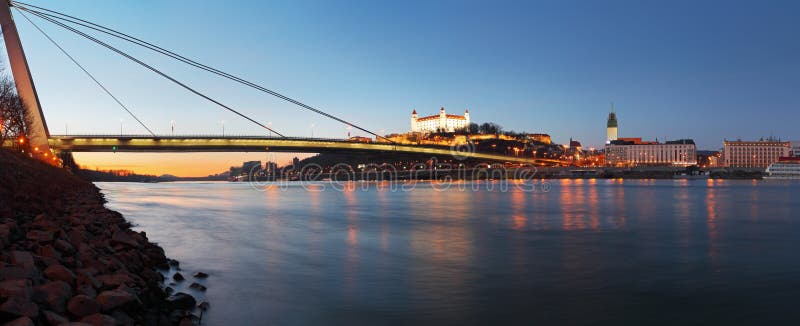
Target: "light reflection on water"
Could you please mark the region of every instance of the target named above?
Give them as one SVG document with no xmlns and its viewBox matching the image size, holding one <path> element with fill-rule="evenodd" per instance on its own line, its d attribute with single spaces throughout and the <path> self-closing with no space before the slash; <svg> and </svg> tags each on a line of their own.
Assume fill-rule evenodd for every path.
<svg viewBox="0 0 800 326">
<path fill-rule="evenodd" d="M 683 324 L 698 322 L 761 324 L 800 318 L 793 304 L 800 293 L 800 262 L 794 253 L 800 242 L 800 223 L 796 218 L 799 184 L 775 182 L 675 180 L 554 180 L 551 192 L 502 191 L 496 182 L 476 183 L 491 190 L 471 191 L 473 184 L 461 182 L 444 191 L 435 183 L 422 183 L 409 193 L 387 184 L 349 184 L 341 191 L 310 191 L 298 186 L 266 186 L 260 192 L 243 183 L 169 183 L 155 184 L 99 183 L 112 209 L 118 210 L 165 248 L 169 257 L 178 259 L 188 275 L 198 270 L 211 273 L 206 294 L 213 306 L 206 319 L 209 325 L 300 324 L 475 324 L 498 323 L 616 324 L 620 323 Z"/>
</svg>

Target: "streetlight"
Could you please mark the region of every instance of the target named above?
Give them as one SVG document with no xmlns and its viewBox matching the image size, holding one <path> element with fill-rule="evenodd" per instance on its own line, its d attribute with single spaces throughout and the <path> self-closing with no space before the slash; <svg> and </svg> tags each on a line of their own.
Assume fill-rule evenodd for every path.
<svg viewBox="0 0 800 326">
<path fill-rule="evenodd" d="M 269 136 L 272 137 L 272 122 L 270 121 L 266 123 L 268 124 L 267 125 L 269 129 Z"/>
<path fill-rule="evenodd" d="M 313 122 L 310 126 L 311 132 L 311 138 L 314 138 L 314 129 L 315 125 Z"/>
<path fill-rule="evenodd" d="M 225 137 L 225 121 L 223 120 L 221 120 L 222 132 L 222 137 Z"/>
<path fill-rule="evenodd" d="M 120 119 L 120 134 L 122 137 L 123 131 L 123 119 Z"/>
<path fill-rule="evenodd" d="M 171 135 L 174 136 L 175 122 L 175 120 L 171 120 L 170 122 L 171 128 Z"/>
<path fill-rule="evenodd" d="M 351 130 L 352 130 L 352 126 L 348 125 L 347 126 L 346 128 L 348 132 L 347 133 L 347 137 L 350 138 Z"/>
</svg>

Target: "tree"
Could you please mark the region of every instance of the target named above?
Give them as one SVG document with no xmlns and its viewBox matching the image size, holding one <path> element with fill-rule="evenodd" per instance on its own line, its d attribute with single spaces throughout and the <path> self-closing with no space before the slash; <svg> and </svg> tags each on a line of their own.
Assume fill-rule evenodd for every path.
<svg viewBox="0 0 800 326">
<path fill-rule="evenodd" d="M 485 134 L 497 134 L 501 132 L 502 132 L 502 127 L 499 125 L 494 123 L 488 122 L 480 125 L 479 129 L 480 133 Z"/>
<path fill-rule="evenodd" d="M 4 144 L 7 140 L 13 142 L 15 148 L 26 150 L 28 145 L 27 138 L 28 130 L 27 126 L 30 124 L 26 117 L 24 105 L 17 93 L 14 82 L 6 76 L 0 78 L 0 144 Z"/>
</svg>

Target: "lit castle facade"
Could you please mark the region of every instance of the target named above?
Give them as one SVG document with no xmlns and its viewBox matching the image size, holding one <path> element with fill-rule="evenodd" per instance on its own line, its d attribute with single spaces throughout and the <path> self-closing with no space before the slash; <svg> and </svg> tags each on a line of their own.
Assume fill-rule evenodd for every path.
<svg viewBox="0 0 800 326">
<path fill-rule="evenodd" d="M 438 115 L 435 115 L 423 117 L 419 117 L 415 109 L 412 113 L 411 120 L 411 131 L 425 133 L 441 131 L 452 132 L 458 129 L 470 127 L 470 117 L 468 108 L 465 112 L 463 116 L 458 115 L 446 114 L 445 108 L 442 107 Z"/>
</svg>

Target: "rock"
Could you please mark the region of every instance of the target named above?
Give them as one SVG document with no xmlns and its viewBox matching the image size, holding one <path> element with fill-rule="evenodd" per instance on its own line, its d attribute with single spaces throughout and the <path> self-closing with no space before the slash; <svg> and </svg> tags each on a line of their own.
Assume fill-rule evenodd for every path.
<svg viewBox="0 0 800 326">
<path fill-rule="evenodd" d="M 101 293 L 97 296 L 97 302 L 101 305 L 102 311 L 110 311 L 116 308 L 121 307 L 138 300 L 138 298 L 134 295 L 125 291 L 119 290 L 111 290 L 109 291 L 105 291 Z"/>
<path fill-rule="evenodd" d="M 182 274 L 178 272 L 173 275 L 173 280 L 180 282 L 181 281 L 185 280 L 184 276 Z"/>
<path fill-rule="evenodd" d="M 168 264 L 172 267 L 179 269 L 179 262 L 176 260 L 172 259 L 168 259 Z"/>
<path fill-rule="evenodd" d="M 164 292 L 168 295 L 170 295 L 174 293 L 174 289 L 172 287 L 168 286 L 165 289 L 164 287 Z"/>
<path fill-rule="evenodd" d="M 193 315 L 190 315 L 183 317 L 178 324 L 178 326 L 192 326 L 199 325 L 199 318 Z"/>
<path fill-rule="evenodd" d="M 74 284 L 76 277 L 73 272 L 62 265 L 53 265 L 46 268 L 44 272 L 45 276 L 49 279 L 54 281 L 58 280 L 63 281 L 69 284 Z"/>
<path fill-rule="evenodd" d="M 210 307 L 210 303 L 206 301 L 204 301 L 198 305 L 198 307 L 201 311 L 205 311 L 209 309 Z"/>
<path fill-rule="evenodd" d="M 131 277 L 126 273 L 117 273 L 113 274 L 107 274 L 94 277 L 103 284 L 103 287 L 108 287 L 112 288 L 117 287 L 122 284 L 132 281 Z"/>
<path fill-rule="evenodd" d="M 55 248 L 60 251 L 68 255 L 69 255 L 75 252 L 75 249 L 69 242 L 59 239 L 54 242 L 54 244 Z"/>
<path fill-rule="evenodd" d="M 39 310 L 37 305 L 28 299 L 19 296 L 15 296 L 10 298 L 0 306 L 0 312 L 1 312 L 15 316 L 25 316 L 33 318 L 37 317 L 39 313 Z"/>
<path fill-rule="evenodd" d="M 97 297 L 97 291 L 91 286 L 87 284 L 82 284 L 77 286 L 76 291 L 79 295 L 80 294 L 93 298 Z"/>
<path fill-rule="evenodd" d="M 32 278 L 37 275 L 38 269 L 28 269 L 23 267 L 17 266 L 8 266 L 4 267 L 0 267 L 0 279 L 6 280 L 23 279 Z"/>
<path fill-rule="evenodd" d="M 47 310 L 48 311 L 44 311 L 44 316 L 48 323 L 53 326 L 69 323 L 69 319 L 58 314 L 54 312 Z"/>
<path fill-rule="evenodd" d="M 35 266 L 33 257 L 31 253 L 26 251 L 13 251 L 11 254 L 11 261 L 14 265 L 19 266 L 25 268 L 36 268 Z"/>
<path fill-rule="evenodd" d="M 192 283 L 190 286 L 190 288 L 195 289 L 201 291 L 206 291 L 207 289 L 206 287 L 198 283 Z"/>
<path fill-rule="evenodd" d="M 9 280 L 0 282 L 0 298 L 19 297 L 26 298 L 26 299 L 31 297 L 31 284 L 29 280 L 23 279 L 17 279 L 15 280 Z"/>
<path fill-rule="evenodd" d="M 34 241 L 40 243 L 45 243 L 53 241 L 53 233 L 51 232 L 39 230 L 31 230 L 26 234 L 26 238 L 29 240 Z"/>
<path fill-rule="evenodd" d="M 94 314 L 89 316 L 85 317 L 80 320 L 82 323 L 86 323 L 95 326 L 116 326 L 117 322 L 113 317 L 107 315 L 101 314 Z"/>
<path fill-rule="evenodd" d="M 19 318 L 14 320 L 3 325 L 6 326 L 34 326 L 34 324 L 32 320 L 28 317 L 21 317 Z"/>
<path fill-rule="evenodd" d="M 111 315 L 116 321 L 118 326 L 134 326 L 137 322 L 132 318 L 125 312 L 119 309 L 115 309 L 111 314 Z"/>
<path fill-rule="evenodd" d="M 194 277 L 200 279 L 204 279 L 209 277 L 209 275 L 205 273 L 201 272 L 198 272 L 194 274 Z"/>
<path fill-rule="evenodd" d="M 101 306 L 98 302 L 91 298 L 85 295 L 77 295 L 68 301 L 67 307 L 67 311 L 74 316 L 79 317 L 79 318 L 98 313 L 101 311 Z"/>
<path fill-rule="evenodd" d="M 118 231 L 113 235 L 111 240 L 112 244 L 119 244 L 126 245 L 133 248 L 137 248 L 139 247 L 139 243 L 125 231 Z"/>
<path fill-rule="evenodd" d="M 172 309 L 179 309 L 184 310 L 193 309 L 196 304 L 195 298 L 188 294 L 181 292 L 179 292 L 167 298 L 166 300 L 169 305 Z"/>
<path fill-rule="evenodd" d="M 57 312 L 64 312 L 66 303 L 72 297 L 72 289 L 66 282 L 60 281 L 53 281 L 34 288 L 34 294 L 33 296 L 36 301 L 44 302 L 48 304 L 51 309 Z"/>
</svg>

